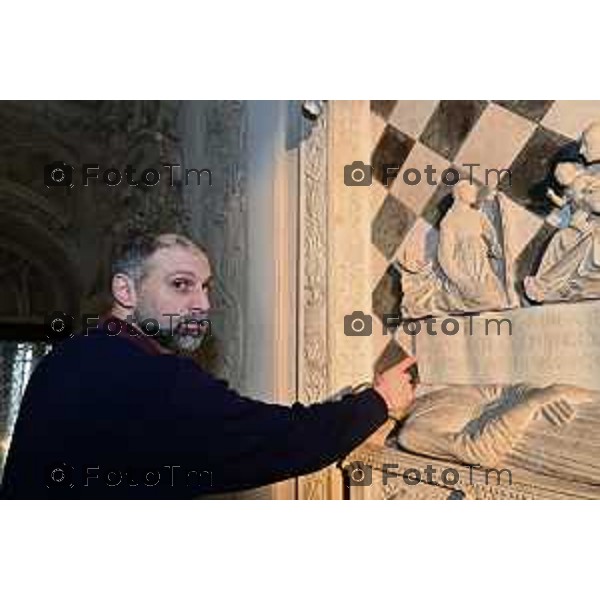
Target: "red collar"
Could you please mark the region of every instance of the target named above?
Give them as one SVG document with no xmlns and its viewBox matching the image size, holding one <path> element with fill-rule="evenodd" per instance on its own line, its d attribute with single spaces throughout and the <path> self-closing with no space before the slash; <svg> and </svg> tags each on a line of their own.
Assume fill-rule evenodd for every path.
<svg viewBox="0 0 600 600">
<path fill-rule="evenodd" d="M 99 317 L 98 328 L 107 331 L 109 335 L 130 341 L 149 354 L 153 355 L 172 354 L 172 352 L 161 345 L 152 337 L 143 333 L 133 325 L 109 313 Z"/>
</svg>

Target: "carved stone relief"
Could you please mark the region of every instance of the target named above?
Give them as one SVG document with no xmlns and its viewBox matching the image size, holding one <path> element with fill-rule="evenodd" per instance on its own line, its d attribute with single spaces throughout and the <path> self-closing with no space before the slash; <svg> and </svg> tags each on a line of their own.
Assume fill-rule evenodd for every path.
<svg viewBox="0 0 600 600">
<path fill-rule="evenodd" d="M 453 203 L 441 222 L 437 239 L 434 230 L 430 230 L 430 238 L 419 243 L 406 245 L 400 263 L 404 293 L 402 307 L 403 317 L 417 318 L 440 314 L 499 310 L 515 306 L 515 300 L 511 295 L 512 283 L 508 269 L 507 250 L 504 244 L 503 230 L 506 225 L 507 214 L 503 208 L 504 198 L 500 192 L 485 198 L 478 198 L 478 190 L 475 184 L 462 179 L 452 189 Z M 495 219 L 489 217 L 486 213 L 495 215 Z"/>
<path fill-rule="evenodd" d="M 600 419 L 600 393 L 575 386 L 554 384 L 543 388 L 524 386 L 455 386 L 422 395 L 398 434 L 398 442 L 402 448 L 421 454 L 465 464 L 480 465 L 491 468 L 516 467 L 563 479 L 594 485 L 600 484 L 600 457 L 597 451 L 599 441 L 598 426 Z"/>
<path fill-rule="evenodd" d="M 402 274 L 402 317 L 419 318 L 433 315 L 502 310 L 535 303 L 575 301 L 600 298 L 600 245 L 598 241 L 600 218 L 600 122 L 591 124 L 582 134 L 580 145 L 580 160 L 560 161 L 553 168 L 554 187 L 547 189 L 548 223 L 557 225 L 558 229 L 538 260 L 535 272 L 527 274 L 522 281 L 515 281 L 513 257 L 506 243 L 507 231 L 520 228 L 512 212 L 505 208 L 509 203 L 502 192 L 490 192 L 484 187 L 476 198 L 476 185 L 463 180 L 452 187 L 453 202 L 437 228 L 423 231 L 424 239 L 413 239 L 404 244 L 396 263 Z M 518 298 L 514 289 L 523 289 L 522 298 Z"/>
<path fill-rule="evenodd" d="M 550 136 L 538 129 L 511 165 L 518 169 L 514 191 L 506 179 L 495 189 L 483 187 L 478 196 L 475 187 L 463 181 L 453 186 L 450 200 L 441 188 L 411 226 L 393 239 L 404 241 L 386 257 L 400 274 L 398 295 L 403 319 L 420 319 L 431 316 L 448 316 L 466 331 L 440 331 L 438 319 L 437 338 L 422 326 L 412 345 L 420 364 L 421 382 L 442 388 L 420 395 L 410 416 L 399 425 L 392 439 L 394 451 L 372 443 L 353 455 L 382 471 L 384 460 L 431 461 L 462 472 L 469 465 L 510 470 L 517 480 L 516 485 L 493 485 L 481 480 L 448 486 L 463 493 L 463 498 L 597 498 L 600 481 L 599 455 L 600 395 L 597 375 L 598 341 L 594 335 L 600 287 L 600 121 L 586 126 L 579 140 Z M 425 483 L 415 487 L 393 480 L 375 483 L 372 491 L 352 489 L 351 497 L 418 498 L 441 498 L 446 491 Z M 413 210 L 421 210 L 417 197 L 398 184 L 389 192 Z M 510 326 L 501 333 L 489 334 L 488 325 L 503 318 Z M 530 157 L 538 161 L 535 169 L 528 166 Z M 463 154 L 473 151 L 467 140 Z M 486 327 L 474 333 L 473 324 Z M 560 306 L 531 306 L 556 303 Z"/>
<path fill-rule="evenodd" d="M 523 500 L 530 499 L 600 499 L 598 486 L 530 471 L 516 465 L 504 470 L 500 467 L 493 469 L 425 456 L 394 447 L 392 437 L 389 445 L 367 442 L 350 454 L 341 466 L 347 473 L 358 464 L 367 466 L 370 470 L 369 480 L 363 485 L 345 485 L 350 499 L 380 499 L 395 500 L 434 499 L 438 500 L 499 499 Z"/>
<path fill-rule="evenodd" d="M 554 178 L 563 190 L 562 195 L 558 195 L 553 189 L 548 189 L 548 199 L 562 209 L 567 209 L 566 223 L 552 238 L 544 254 L 540 265 L 535 275 L 526 277 L 524 283 L 525 291 L 529 299 L 538 302 L 561 302 L 600 298 L 600 164 L 600 122 L 593 124 L 583 132 L 580 151 L 585 163 L 562 162 L 555 167 Z"/>
</svg>

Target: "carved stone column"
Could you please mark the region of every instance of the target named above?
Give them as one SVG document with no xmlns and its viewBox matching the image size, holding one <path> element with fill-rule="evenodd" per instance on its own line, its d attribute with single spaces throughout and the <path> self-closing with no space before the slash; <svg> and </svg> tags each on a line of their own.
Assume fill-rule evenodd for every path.
<svg viewBox="0 0 600 600">
<path fill-rule="evenodd" d="M 327 107 L 316 123 L 304 121 L 300 157 L 300 224 L 299 265 L 300 279 L 298 304 L 299 358 L 298 370 L 299 378 L 299 396 L 305 403 L 318 402 L 327 396 L 330 390 L 328 338 L 328 308 L 327 287 L 329 268 L 328 236 L 329 232 L 328 165 L 329 107 Z M 330 468 L 323 471 L 299 478 L 298 499 L 323 499 L 331 496 L 330 481 Z"/>
<path fill-rule="evenodd" d="M 368 101 L 335 101 L 329 103 L 322 117 L 312 126 L 305 124 L 305 133 L 301 148 L 300 176 L 299 323 L 299 397 L 308 402 L 318 402 L 343 387 L 372 377 L 372 343 L 370 337 L 347 337 L 344 332 L 344 316 L 358 310 L 370 314 L 370 208 L 368 187 L 346 187 L 343 176 L 344 166 L 358 160 L 368 163 L 369 119 Z M 338 499 L 342 497 L 341 476 L 334 466 L 299 479 L 298 494 L 299 499 Z"/>
</svg>

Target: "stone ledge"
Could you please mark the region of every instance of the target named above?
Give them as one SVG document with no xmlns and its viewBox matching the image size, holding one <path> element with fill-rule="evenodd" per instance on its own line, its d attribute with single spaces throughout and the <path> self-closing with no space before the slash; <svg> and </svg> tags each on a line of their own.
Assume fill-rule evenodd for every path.
<svg viewBox="0 0 600 600">
<path fill-rule="evenodd" d="M 512 477 L 512 484 L 507 482 L 508 474 L 500 472 L 500 484 L 496 483 L 497 477 L 493 470 L 478 469 L 464 465 L 418 455 L 373 443 L 368 441 L 351 452 L 342 463 L 342 468 L 348 468 L 352 463 L 360 462 L 373 468 L 371 486 L 350 486 L 351 499 L 391 499 L 400 496 L 406 499 L 417 499 L 426 498 L 437 499 L 448 498 L 453 491 L 462 493 L 466 499 L 600 499 L 600 488 L 592 485 L 562 480 L 515 468 L 511 469 Z M 418 469 L 422 475 L 421 483 L 414 485 L 404 483 L 402 475 L 408 469 Z M 441 473 L 445 470 L 457 471 L 460 479 L 456 484 L 444 484 L 441 480 Z M 390 477 L 384 485 L 383 480 L 384 464 L 398 464 L 398 468 L 387 468 L 388 472 L 398 473 L 399 477 Z M 425 475 L 425 470 L 429 465 L 437 471 L 431 480 L 440 482 L 439 486 L 428 484 Z"/>
</svg>

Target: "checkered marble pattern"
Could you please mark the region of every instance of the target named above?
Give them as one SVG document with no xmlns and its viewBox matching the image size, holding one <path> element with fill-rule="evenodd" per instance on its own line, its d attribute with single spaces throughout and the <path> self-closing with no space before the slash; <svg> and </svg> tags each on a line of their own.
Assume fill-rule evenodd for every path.
<svg viewBox="0 0 600 600">
<path fill-rule="evenodd" d="M 510 200 L 510 206 L 519 225 L 510 242 L 517 281 L 536 270 L 544 250 L 556 229 L 551 203 L 545 198 L 546 190 L 552 183 L 553 166 L 557 161 L 577 159 L 578 137 L 588 124 L 600 118 L 600 101 L 505 100 L 415 101 L 373 100 L 370 105 L 371 115 L 373 181 L 371 188 L 374 211 L 372 218 L 373 313 L 375 317 L 372 330 L 378 335 L 376 370 L 382 370 L 411 352 L 410 341 L 382 334 L 381 316 L 387 313 L 398 313 L 402 295 L 400 276 L 390 264 L 399 257 L 405 245 L 415 243 L 415 238 L 438 226 L 451 204 L 450 187 L 441 181 L 442 170 L 452 167 L 464 175 L 468 174 L 467 164 L 479 163 L 472 170 L 476 183 L 484 185 L 486 169 L 509 169 L 500 179 L 490 170 L 487 184 L 504 192 Z M 401 166 L 395 177 L 383 185 L 381 174 L 383 164 L 395 164 Z M 403 179 L 403 172 L 416 168 L 421 174 L 421 183 L 409 186 Z M 426 165 L 432 165 L 438 185 L 429 185 L 424 174 Z"/>
</svg>

